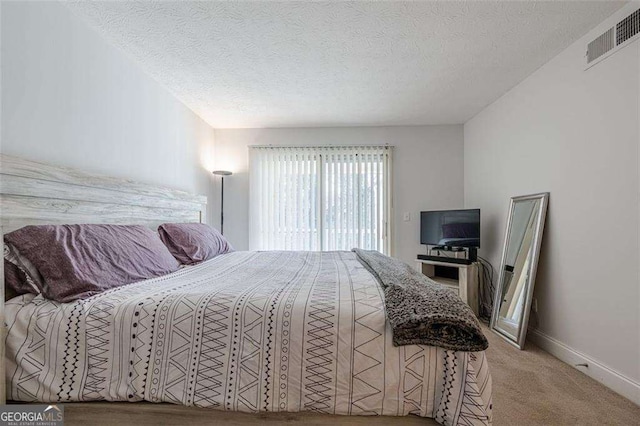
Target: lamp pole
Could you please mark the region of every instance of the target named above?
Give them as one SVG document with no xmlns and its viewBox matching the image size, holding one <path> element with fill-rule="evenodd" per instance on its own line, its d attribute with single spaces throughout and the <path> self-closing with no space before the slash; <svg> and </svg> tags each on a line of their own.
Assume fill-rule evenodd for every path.
<svg viewBox="0 0 640 426">
<path fill-rule="evenodd" d="M 223 236 L 224 233 L 223 229 L 224 223 L 224 177 L 232 175 L 232 172 L 223 170 L 217 170 L 212 172 L 214 175 L 218 175 L 221 176 L 221 200 L 220 227 L 220 231 Z"/>
</svg>

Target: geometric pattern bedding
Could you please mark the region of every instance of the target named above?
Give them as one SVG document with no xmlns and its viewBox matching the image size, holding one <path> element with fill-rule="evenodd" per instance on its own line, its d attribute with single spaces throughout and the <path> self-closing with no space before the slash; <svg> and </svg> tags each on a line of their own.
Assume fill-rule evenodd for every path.
<svg viewBox="0 0 640 426">
<path fill-rule="evenodd" d="M 305 411 L 349 415 L 416 415 L 434 418 L 443 425 L 482 425 L 492 423 L 491 379 L 484 352 L 456 352 L 435 347 L 414 345 L 393 347 L 390 327 L 385 318 L 383 294 L 379 284 L 351 252 L 232 252 L 161 277 L 106 291 L 89 299 L 63 304 L 30 295 L 19 296 L 6 303 L 8 399 L 35 402 L 91 401 L 95 400 L 164 402 L 235 411 Z"/>
</svg>

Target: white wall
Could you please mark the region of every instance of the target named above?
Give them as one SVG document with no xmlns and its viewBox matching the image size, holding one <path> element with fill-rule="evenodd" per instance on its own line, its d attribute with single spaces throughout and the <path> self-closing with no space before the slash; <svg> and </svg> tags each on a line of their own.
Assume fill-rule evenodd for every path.
<svg viewBox="0 0 640 426">
<path fill-rule="evenodd" d="M 544 347 L 567 360 L 585 358 L 591 363 L 587 372 L 635 400 L 640 400 L 640 305 L 638 260 L 639 256 L 638 155 L 639 141 L 640 45 L 637 41 L 588 70 L 584 70 L 586 43 L 639 7 L 637 3 L 628 6 L 598 28 L 568 48 L 516 87 L 465 124 L 465 206 L 481 207 L 483 215 L 483 254 L 498 266 L 510 196 L 550 191 L 550 202 L 535 293 L 538 303 L 538 315 L 532 322 L 539 332 L 533 334 Z"/>
<path fill-rule="evenodd" d="M 216 130 L 216 168 L 233 170 L 234 175 L 225 180 L 225 235 L 237 249 L 247 249 L 249 238 L 248 232 L 249 190 L 248 167 L 248 145 L 346 145 L 387 144 L 395 145 L 394 158 L 394 202 L 395 216 L 393 221 L 394 231 L 395 256 L 407 262 L 413 262 L 417 253 L 424 253 L 424 246 L 419 245 L 419 211 L 431 209 L 461 208 L 463 201 L 463 129 L 461 125 L 445 126 L 320 128 L 244 129 Z M 411 220 L 405 223 L 402 216 L 405 211 L 411 213 Z M 218 215 L 213 223 L 219 223 Z"/>
<path fill-rule="evenodd" d="M 214 133 L 213 129 L 172 96 L 167 90 L 140 70 L 130 58 L 107 42 L 59 2 L 1 2 L 2 105 L 1 152 L 26 158 L 171 187 L 201 194 L 212 191 L 211 165 Z"/>
</svg>

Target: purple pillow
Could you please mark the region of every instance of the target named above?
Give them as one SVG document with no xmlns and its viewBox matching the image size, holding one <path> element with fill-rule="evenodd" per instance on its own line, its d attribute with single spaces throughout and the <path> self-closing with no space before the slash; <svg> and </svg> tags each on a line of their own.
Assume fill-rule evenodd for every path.
<svg viewBox="0 0 640 426">
<path fill-rule="evenodd" d="M 218 255 L 231 252 L 233 249 L 227 240 L 214 228 L 208 225 L 200 223 L 185 223 L 179 224 L 167 223 L 160 226 L 158 230 L 161 239 L 172 254 L 181 263 L 187 265 L 192 265 L 212 258 Z"/>
<path fill-rule="evenodd" d="M 60 302 L 66 302 L 89 297 L 109 289 L 174 272 L 180 266 L 153 231 L 140 225 L 45 225 L 43 226 L 27 226 L 4 236 L 6 242 L 13 246 L 34 265 L 42 279 L 40 290 L 44 297 Z"/>
</svg>

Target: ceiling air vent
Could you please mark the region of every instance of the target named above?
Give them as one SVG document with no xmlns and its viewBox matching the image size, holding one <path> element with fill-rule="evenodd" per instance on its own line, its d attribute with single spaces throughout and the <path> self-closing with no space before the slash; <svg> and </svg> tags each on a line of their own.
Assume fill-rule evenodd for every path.
<svg viewBox="0 0 640 426">
<path fill-rule="evenodd" d="M 614 36 L 614 28 L 611 28 L 603 34 L 588 44 L 587 53 L 587 62 L 590 63 L 597 59 L 614 48 L 615 47 Z"/>
<path fill-rule="evenodd" d="M 616 25 L 616 45 L 620 45 L 631 38 L 636 35 L 640 32 L 640 9 L 639 9 L 621 21 Z"/>
<path fill-rule="evenodd" d="M 640 34 L 640 9 L 631 14 L 588 44 L 586 56 L 587 58 L 587 69 L 609 56 L 619 49 L 625 44 Z"/>
</svg>

